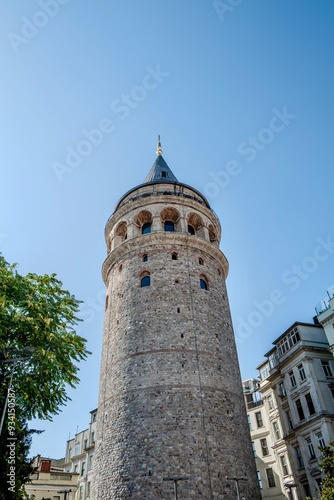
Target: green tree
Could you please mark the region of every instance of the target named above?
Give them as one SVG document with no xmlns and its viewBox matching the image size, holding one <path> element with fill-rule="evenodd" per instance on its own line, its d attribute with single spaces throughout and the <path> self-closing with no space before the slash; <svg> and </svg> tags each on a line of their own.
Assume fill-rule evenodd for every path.
<svg viewBox="0 0 334 500">
<path fill-rule="evenodd" d="M 322 454 L 322 459 L 319 465 L 321 468 L 324 475 L 321 481 L 321 489 L 320 496 L 321 500 L 334 500 L 334 442 L 329 442 L 328 446 L 321 447 L 319 448 Z M 308 496 L 306 500 L 314 500 Z"/>
<path fill-rule="evenodd" d="M 67 393 L 67 387 L 74 387 L 79 383 L 77 363 L 85 359 L 90 354 L 86 347 L 86 340 L 77 334 L 75 330 L 79 320 L 76 315 L 79 310 L 79 302 L 66 290 L 62 289 L 62 283 L 57 279 L 55 274 L 41 276 L 31 273 L 23 276 L 18 273 L 15 265 L 10 265 L 0 254 L 0 408 L 2 414 L 5 403 L 8 386 L 12 376 L 12 384 L 15 394 L 16 424 L 20 423 L 23 430 L 26 422 L 32 418 L 51 419 L 70 398 Z M 6 454 L 0 453 L 0 470 L 8 470 L 8 462 Z M 7 413 L 1 440 L 5 441 L 9 422 Z M 27 454 L 17 444 L 17 453 L 21 453 L 23 463 Z M 0 483 L 0 489 L 7 492 L 7 486 Z M 24 438 L 29 445 L 29 430 Z M 18 486 L 23 482 L 17 478 Z"/>
<path fill-rule="evenodd" d="M 322 460 L 320 464 L 322 470 L 324 474 L 324 476 L 321 482 L 321 500 L 334 500 L 334 442 L 330 442 L 327 446 L 321 448 L 321 453 L 322 451 L 323 456 Z"/>
</svg>

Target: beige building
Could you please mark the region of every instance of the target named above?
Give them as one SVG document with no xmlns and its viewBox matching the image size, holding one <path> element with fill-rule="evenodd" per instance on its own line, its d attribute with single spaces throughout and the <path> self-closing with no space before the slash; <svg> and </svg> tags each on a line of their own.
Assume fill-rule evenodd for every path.
<svg viewBox="0 0 334 500">
<path fill-rule="evenodd" d="M 274 449 L 274 441 L 271 430 L 271 421 L 275 413 L 276 404 L 272 396 L 263 398 L 260 390 L 260 380 L 252 378 L 243 382 L 244 394 L 252 443 L 253 450 L 261 492 L 262 499 L 269 500 L 286 500 L 286 491 L 282 486 L 282 477 L 281 472 Z"/>
<path fill-rule="evenodd" d="M 290 494 L 290 498 L 297 500 L 304 500 L 308 495 L 317 498 L 321 479 L 321 472 L 319 465 L 321 454 L 319 447 L 334 439 L 334 360 L 329 350 L 327 338 L 323 328 L 319 325 L 296 322 L 273 342 L 274 347 L 265 355 L 267 359 L 258 367 L 260 375 L 260 390 L 269 419 L 269 425 L 272 442 L 272 449 L 278 469 L 282 490 Z"/>
<path fill-rule="evenodd" d="M 96 421 L 97 409 L 90 412 L 91 416 L 90 423 L 88 428 L 76 434 L 74 438 L 67 441 L 65 461 L 64 466 L 64 470 L 69 473 L 73 473 L 77 474 L 77 492 L 75 500 L 88 500 L 92 499 L 92 491 L 91 487 L 92 483 L 93 466 L 95 443 Z"/>
<path fill-rule="evenodd" d="M 25 484 L 25 490 L 29 500 L 75 500 L 76 497 L 78 473 L 64 472 L 64 459 L 59 459 L 59 460 L 41 457 L 39 454 L 34 459 L 33 465 L 37 468 L 36 473 L 31 476 L 31 483 Z"/>
</svg>

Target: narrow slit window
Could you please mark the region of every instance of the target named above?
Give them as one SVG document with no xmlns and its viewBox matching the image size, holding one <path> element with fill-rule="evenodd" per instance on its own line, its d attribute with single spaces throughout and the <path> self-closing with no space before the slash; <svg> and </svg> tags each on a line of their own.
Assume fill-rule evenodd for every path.
<svg viewBox="0 0 334 500">
<path fill-rule="evenodd" d="M 151 282 L 151 279 L 149 274 L 146 275 L 141 278 L 140 285 L 142 287 L 146 287 L 150 286 Z"/>
<path fill-rule="evenodd" d="M 202 278 L 200 278 L 200 288 L 203 289 L 208 290 L 208 286 L 206 280 Z"/>
<path fill-rule="evenodd" d="M 172 254 L 172 260 L 177 260 L 177 253 L 175 252 L 173 253 Z"/>
</svg>

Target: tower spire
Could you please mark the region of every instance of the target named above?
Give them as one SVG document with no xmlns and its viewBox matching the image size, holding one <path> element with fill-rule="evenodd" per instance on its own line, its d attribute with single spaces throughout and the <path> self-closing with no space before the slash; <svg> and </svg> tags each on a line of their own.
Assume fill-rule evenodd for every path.
<svg viewBox="0 0 334 500">
<path fill-rule="evenodd" d="M 158 156 L 162 156 L 162 152 L 163 154 L 160 140 L 160 135 L 158 135 L 157 151 L 156 152 Z"/>
</svg>

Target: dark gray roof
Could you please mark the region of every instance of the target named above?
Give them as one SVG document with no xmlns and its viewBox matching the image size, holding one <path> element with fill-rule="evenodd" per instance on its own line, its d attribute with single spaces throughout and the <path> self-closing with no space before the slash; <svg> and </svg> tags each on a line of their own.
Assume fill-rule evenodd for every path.
<svg viewBox="0 0 334 500">
<path fill-rule="evenodd" d="M 156 160 L 145 179 L 143 183 L 158 182 L 179 182 L 161 155 L 159 155 Z"/>
</svg>

